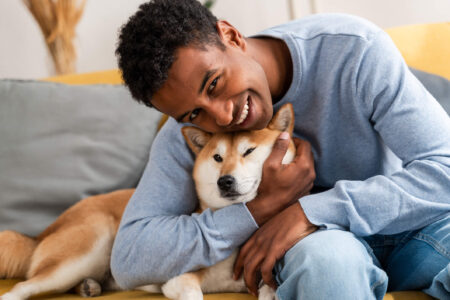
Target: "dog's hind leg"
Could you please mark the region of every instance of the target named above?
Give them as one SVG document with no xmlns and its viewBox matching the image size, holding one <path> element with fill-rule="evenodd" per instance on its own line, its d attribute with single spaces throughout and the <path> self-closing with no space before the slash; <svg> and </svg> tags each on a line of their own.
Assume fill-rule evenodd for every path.
<svg viewBox="0 0 450 300">
<path fill-rule="evenodd" d="M 67 286 L 61 286 L 61 282 L 60 278 L 57 278 L 57 274 L 54 274 L 54 276 L 49 276 L 46 274 L 40 276 L 36 276 L 28 280 L 19 283 L 15 285 L 11 291 L 1 296 L 0 295 L 0 300 L 24 300 L 34 295 L 46 292 L 50 292 L 57 291 L 60 289 L 65 290 Z"/>
<path fill-rule="evenodd" d="M 90 278 L 86 278 L 88 279 L 85 279 L 79 284 L 75 287 L 75 292 L 81 296 L 84 297 L 95 297 L 101 295 L 102 291 L 102 288 L 100 284 L 95 280 Z"/>
<path fill-rule="evenodd" d="M 96 260 L 98 257 L 94 248 L 90 253 L 86 254 L 81 257 L 75 258 L 57 265 L 51 265 L 43 266 L 26 281 L 16 284 L 11 291 L 0 297 L 0 300 L 23 300 L 37 294 L 49 292 L 53 293 L 64 292 L 74 287 L 92 274 L 92 268 L 97 265 Z"/>
<path fill-rule="evenodd" d="M 8 293 L 2 296 L 1 300 L 17 300 L 25 299 L 37 294 L 50 292 L 53 293 L 64 292 L 74 287 L 87 278 L 91 278 L 101 283 L 109 270 L 109 260 L 114 236 L 114 232 L 107 227 L 103 226 L 101 232 L 92 230 L 92 227 L 75 226 L 71 228 L 67 228 L 62 232 L 56 232 L 44 239 L 36 249 L 33 255 L 30 269 L 27 275 L 28 280 L 18 284 Z"/>
</svg>

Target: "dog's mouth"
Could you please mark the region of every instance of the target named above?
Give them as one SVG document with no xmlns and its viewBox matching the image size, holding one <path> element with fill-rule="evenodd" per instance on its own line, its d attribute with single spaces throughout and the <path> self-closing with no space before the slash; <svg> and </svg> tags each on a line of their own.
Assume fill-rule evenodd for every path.
<svg viewBox="0 0 450 300">
<path fill-rule="evenodd" d="M 233 201 L 240 200 L 248 201 L 250 199 L 247 199 L 249 195 L 253 195 L 255 192 L 260 181 L 256 180 L 255 180 L 252 185 L 250 189 L 247 192 L 243 193 L 239 192 L 235 190 L 229 191 L 220 191 L 220 196 L 225 199 L 229 201 Z"/>
<path fill-rule="evenodd" d="M 221 191 L 220 195 L 222 196 L 220 197 L 227 199 L 225 200 L 234 201 L 239 197 L 243 195 L 242 194 L 235 191 L 229 192 L 225 192 Z"/>
</svg>

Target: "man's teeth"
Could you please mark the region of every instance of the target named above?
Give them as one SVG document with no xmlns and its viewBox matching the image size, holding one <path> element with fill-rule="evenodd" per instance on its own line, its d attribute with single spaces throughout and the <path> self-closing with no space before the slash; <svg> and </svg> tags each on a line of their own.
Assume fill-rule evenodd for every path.
<svg viewBox="0 0 450 300">
<path fill-rule="evenodd" d="M 246 118 L 248 114 L 249 107 L 248 104 L 248 100 L 247 103 L 246 103 L 242 112 L 239 120 L 236 124 L 238 125 L 242 123 Z"/>
</svg>

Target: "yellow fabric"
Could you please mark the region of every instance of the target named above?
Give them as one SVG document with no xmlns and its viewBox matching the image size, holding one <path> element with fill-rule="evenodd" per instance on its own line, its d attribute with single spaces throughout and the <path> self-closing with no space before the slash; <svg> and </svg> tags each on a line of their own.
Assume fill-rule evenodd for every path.
<svg viewBox="0 0 450 300">
<path fill-rule="evenodd" d="M 450 23 L 442 23 L 438 24 L 433 24 L 413 25 L 389 29 L 387 31 L 397 46 L 404 57 L 408 65 L 421 70 L 443 76 L 450 79 Z M 80 74 L 74 74 L 44 79 L 46 81 L 73 84 L 122 84 L 121 74 L 118 70 L 105 71 Z M 144 299 L 161 300 L 166 298 L 158 294 L 150 294 L 139 291 L 107 293 L 95 299 L 115 300 L 113 299 Z M 383 300 L 428 300 L 432 298 L 421 292 L 394 292 L 386 294 Z M 205 295 L 205 300 L 253 300 L 257 298 L 246 294 L 238 294 L 230 293 L 228 294 L 213 294 Z M 0 280 L 0 295 L 10 290 L 17 280 Z M 74 294 L 60 294 L 55 296 L 52 295 L 51 299 L 59 300 L 66 299 L 84 299 Z M 49 299 L 44 295 L 33 299 Z M 160 123 L 160 127 L 165 120 L 165 117 Z"/>
<path fill-rule="evenodd" d="M 127 291 L 125 292 L 111 292 L 105 293 L 95 299 L 113 300 L 126 299 L 153 300 L 168 300 L 160 294 L 151 294 L 140 291 Z M 386 294 L 383 300 L 432 300 L 433 298 L 421 292 L 394 292 Z M 204 300 L 256 300 L 257 298 L 247 294 L 229 293 L 227 294 L 208 294 L 204 296 Z M 15 284 L 19 282 L 18 280 L 0 280 L 0 295 L 10 290 L 13 286 Z M 51 299 L 55 300 L 76 299 L 85 299 L 75 294 L 67 293 L 63 294 L 51 295 Z M 33 299 L 49 299 L 50 297 L 42 294 L 41 296 L 33 297 Z"/>
<path fill-rule="evenodd" d="M 53 77 L 43 79 L 43 81 L 55 82 L 62 83 L 78 85 L 91 84 L 121 84 L 123 83 L 120 72 L 117 68 L 113 70 L 102 71 L 96 72 L 77 74 L 72 74 Z"/>
<path fill-rule="evenodd" d="M 107 292 L 98 297 L 92 299 L 103 299 L 107 300 L 124 299 L 130 299 L 153 300 L 168 300 L 161 294 L 150 294 L 146 292 L 140 291 L 126 291 L 122 292 Z M 204 299 L 207 300 L 254 300 L 257 298 L 247 294 L 233 293 L 229 293 L 224 296 L 224 294 L 211 294 L 205 295 Z M 13 285 L 19 282 L 18 280 L 0 280 L 0 295 L 2 295 L 11 289 Z M 76 294 L 70 293 L 62 294 L 51 295 L 51 299 L 55 300 L 74 299 L 87 299 L 81 297 Z M 49 299 L 50 297 L 44 294 L 32 298 L 35 299 Z"/>
<path fill-rule="evenodd" d="M 442 76 L 450 80 L 450 22 L 445 23 L 427 24 L 412 25 L 393 28 L 386 30 L 402 54 L 408 65 L 414 68 Z"/>
</svg>

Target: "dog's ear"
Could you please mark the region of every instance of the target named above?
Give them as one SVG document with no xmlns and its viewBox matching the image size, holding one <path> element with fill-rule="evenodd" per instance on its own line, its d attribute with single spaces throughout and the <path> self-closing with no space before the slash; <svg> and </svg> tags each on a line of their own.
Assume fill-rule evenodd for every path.
<svg viewBox="0 0 450 300">
<path fill-rule="evenodd" d="M 285 131 L 287 132 L 292 136 L 294 125 L 294 114 L 293 107 L 291 103 L 287 103 L 281 107 L 275 115 L 270 122 L 268 126 L 269 129 L 281 131 Z"/>
<path fill-rule="evenodd" d="M 211 134 L 200 129 L 196 127 L 190 126 L 186 126 L 181 129 L 181 130 L 184 137 L 188 145 L 193 152 L 194 152 L 196 156 L 208 142 L 210 139 L 212 135 Z"/>
</svg>

